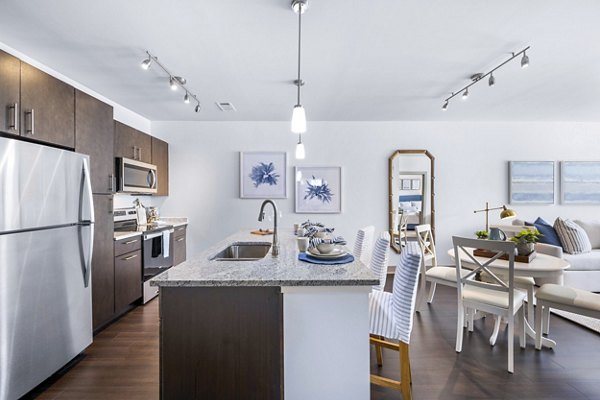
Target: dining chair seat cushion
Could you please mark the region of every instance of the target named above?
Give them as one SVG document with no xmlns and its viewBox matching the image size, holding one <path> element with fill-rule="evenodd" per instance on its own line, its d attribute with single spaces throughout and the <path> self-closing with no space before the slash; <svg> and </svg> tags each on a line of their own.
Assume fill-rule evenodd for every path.
<svg viewBox="0 0 600 400">
<path fill-rule="evenodd" d="M 536 293 L 536 299 L 544 300 L 555 303 L 563 304 L 591 311 L 596 311 L 600 312 L 600 294 L 596 294 L 588 291 L 563 286 L 554 284 L 545 284 L 540 287 Z"/>
<path fill-rule="evenodd" d="M 369 296 L 370 334 L 382 336 L 389 339 L 398 339 L 398 331 L 394 321 L 393 310 L 393 298 L 392 293 L 381 291 L 372 291 Z"/>
<path fill-rule="evenodd" d="M 519 288 L 525 289 L 531 286 L 535 285 L 535 279 L 531 277 L 521 276 L 514 276 L 514 282 L 515 286 Z M 495 283 L 492 277 L 486 273 L 482 273 L 481 276 L 483 281 L 491 283 Z M 504 274 L 496 272 L 496 275 L 508 281 L 508 277 Z"/>
<path fill-rule="evenodd" d="M 478 286 L 466 285 L 463 289 L 463 297 L 464 301 L 471 301 L 473 302 L 482 303 L 496 307 L 508 309 L 509 303 L 509 298 L 508 293 L 496 290 L 479 287 Z M 527 293 L 517 289 L 514 292 L 514 298 L 515 310 L 519 309 L 515 305 L 522 304 L 527 295 Z"/>
<path fill-rule="evenodd" d="M 449 267 L 437 266 L 439 267 L 434 267 L 427 270 L 426 273 L 427 277 L 429 277 L 447 281 L 452 282 L 456 282 L 456 267 Z M 466 276 L 471 272 L 468 270 L 461 271 L 461 276 Z"/>
</svg>

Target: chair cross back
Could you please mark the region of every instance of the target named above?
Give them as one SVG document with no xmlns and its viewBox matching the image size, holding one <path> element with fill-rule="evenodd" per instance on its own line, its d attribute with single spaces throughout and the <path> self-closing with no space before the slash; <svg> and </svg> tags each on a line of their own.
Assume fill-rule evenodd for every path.
<svg viewBox="0 0 600 400">
<path fill-rule="evenodd" d="M 423 262 L 431 260 L 432 264 L 432 268 L 437 266 L 437 259 L 435 245 L 430 224 L 425 224 L 414 227 L 417 234 L 417 238 L 423 257 Z"/>
</svg>

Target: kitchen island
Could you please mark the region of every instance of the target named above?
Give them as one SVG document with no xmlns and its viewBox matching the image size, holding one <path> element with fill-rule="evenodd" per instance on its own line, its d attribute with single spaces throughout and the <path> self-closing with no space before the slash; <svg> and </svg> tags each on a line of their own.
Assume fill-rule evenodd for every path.
<svg viewBox="0 0 600 400">
<path fill-rule="evenodd" d="M 264 258 L 253 261 L 218 261 L 211 258 L 230 245 L 241 242 L 270 244 L 271 236 L 261 237 L 245 232 L 236 233 L 199 255 L 154 278 L 150 284 L 160 287 L 161 341 L 161 399 L 216 399 L 369 399 L 369 394 L 368 293 L 378 281 L 368 268 L 358 261 L 343 265 L 316 265 L 299 261 L 296 240 L 291 231 L 280 232 L 280 255 L 274 258 L 270 251 Z"/>
</svg>

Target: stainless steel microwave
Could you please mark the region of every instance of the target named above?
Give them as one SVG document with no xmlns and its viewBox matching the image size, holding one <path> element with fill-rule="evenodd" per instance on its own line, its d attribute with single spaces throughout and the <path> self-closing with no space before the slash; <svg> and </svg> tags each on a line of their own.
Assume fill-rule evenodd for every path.
<svg viewBox="0 0 600 400">
<path fill-rule="evenodd" d="M 157 167 L 154 165 L 135 160 L 124 158 L 116 158 L 117 173 L 118 181 L 118 192 L 127 193 L 156 193 L 158 181 L 157 172 Z"/>
</svg>

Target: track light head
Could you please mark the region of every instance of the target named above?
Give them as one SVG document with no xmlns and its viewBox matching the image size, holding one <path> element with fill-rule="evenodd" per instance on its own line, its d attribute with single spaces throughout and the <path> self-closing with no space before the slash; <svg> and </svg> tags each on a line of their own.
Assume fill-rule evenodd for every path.
<svg viewBox="0 0 600 400">
<path fill-rule="evenodd" d="M 442 110 L 445 111 L 447 110 L 449 103 L 447 100 L 442 107 Z"/>
<path fill-rule="evenodd" d="M 176 91 L 178 87 L 178 86 L 174 78 L 172 76 L 169 81 L 170 86 L 171 90 Z"/>
<path fill-rule="evenodd" d="M 466 88 L 462 95 L 462 99 L 465 100 L 469 97 L 469 93 L 468 88 Z"/>
<path fill-rule="evenodd" d="M 201 107 L 199 103 L 198 103 L 195 108 L 195 112 L 198 113 L 201 109 Z"/>
<path fill-rule="evenodd" d="M 526 52 L 524 52 L 521 61 L 521 67 L 523 68 L 527 68 L 529 65 L 529 58 L 526 54 Z"/>
<path fill-rule="evenodd" d="M 189 104 L 190 102 L 189 95 L 186 91 L 185 97 L 184 95 L 184 100 L 183 100 L 185 104 Z"/>
<path fill-rule="evenodd" d="M 494 74 L 490 74 L 489 80 L 488 81 L 488 85 L 491 87 L 495 85 L 495 79 L 493 75 Z"/>
<path fill-rule="evenodd" d="M 153 61 L 151 57 L 146 58 L 141 64 L 141 68 L 145 70 L 148 70 L 150 67 Z"/>
<path fill-rule="evenodd" d="M 293 9 L 295 13 L 299 13 L 299 12 L 303 14 L 305 13 L 308 7 L 308 0 L 293 0 L 291 4 Z"/>
</svg>

